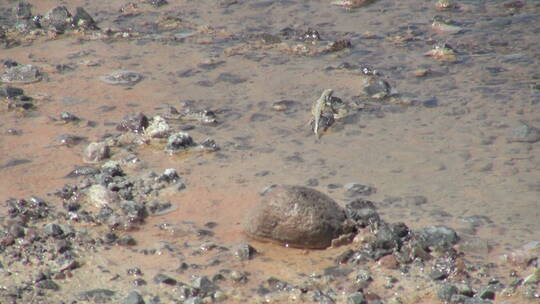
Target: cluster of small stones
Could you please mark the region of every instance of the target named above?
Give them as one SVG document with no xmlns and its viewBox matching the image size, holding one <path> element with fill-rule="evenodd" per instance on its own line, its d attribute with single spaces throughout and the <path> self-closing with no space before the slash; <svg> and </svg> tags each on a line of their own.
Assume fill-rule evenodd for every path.
<svg viewBox="0 0 540 304">
<path fill-rule="evenodd" d="M 1 218 L 0 241 L 0 252 L 2 256 L 0 267 L 5 278 L 14 275 L 9 269 L 18 265 L 35 267 L 36 271 L 31 280 L 21 282 L 16 285 L 6 285 L 0 288 L 0 298 L 16 301 L 23 299 L 46 296 L 46 290 L 56 291 L 60 289 L 58 282 L 73 275 L 72 271 L 84 265 L 79 258 L 89 251 L 95 251 L 104 246 L 118 245 L 123 246 L 131 246 L 137 243 L 127 232 L 143 224 L 147 215 L 163 213 L 172 208 L 171 203 L 154 199 L 162 189 L 169 188 L 180 191 L 185 188 L 184 182 L 174 169 L 167 169 L 161 174 L 151 173 L 144 177 L 127 176 L 117 162 L 110 161 L 99 167 L 79 167 L 69 174 L 69 177 L 84 177 L 76 184 L 68 184 L 54 194 L 62 200 L 63 210 L 56 210 L 53 205 L 35 196 L 28 199 L 10 199 L 6 201 L 7 217 Z M 80 228 L 87 225 L 108 227 L 104 230 Z"/>
<path fill-rule="evenodd" d="M 165 142 L 165 151 L 172 154 L 192 150 L 197 150 L 201 151 L 214 152 L 220 149 L 213 139 L 205 139 L 198 145 L 187 132 L 178 131 L 169 125 L 166 119 L 158 115 L 154 116 L 150 121 L 143 113 L 134 113 L 126 116 L 117 126 L 117 130 L 125 132 L 130 132 L 141 135 L 136 139 L 143 143 L 153 144 L 159 144 Z"/>
<path fill-rule="evenodd" d="M 79 183 L 63 187 L 55 194 L 62 200 L 63 210 L 55 210 L 52 205 L 39 198 L 11 199 L 5 203 L 9 213 L 2 221 L 0 233 L 0 245 L 2 277 L 16 276 L 17 265 L 31 266 L 36 270 L 30 278 L 0 287 L 0 298 L 12 303 L 26 302 L 30 299 L 46 299 L 50 294 L 62 290 L 62 280 L 77 274 L 77 269 L 87 267 L 84 260 L 89 251 L 94 254 L 109 246 L 135 246 L 137 241 L 126 232 L 141 224 L 148 214 L 156 213 L 170 207 L 150 200 L 160 190 L 169 187 L 178 187 L 180 179 L 174 170 L 168 169 L 162 174 L 142 179 L 126 176 L 117 164 L 107 163 L 99 168 L 90 169 L 78 168 L 79 175 L 85 176 Z M 376 263 L 385 269 L 398 270 L 402 276 L 385 276 L 385 289 L 399 293 L 399 284 L 429 284 L 441 302 L 480 304 L 488 304 L 504 295 L 519 292 L 534 300 L 540 280 L 540 271 L 536 270 L 530 275 L 505 285 L 498 277 L 490 277 L 489 272 L 496 266 L 491 264 L 481 265 L 469 263 L 455 247 L 459 240 L 455 231 L 445 226 L 432 226 L 413 231 L 403 223 L 387 223 L 380 218 L 373 202 L 363 199 L 354 199 L 343 208 L 347 218 L 354 222 L 354 243 L 335 258 L 335 265 L 308 276 L 302 283 L 289 283 L 274 277 L 269 277 L 259 282 L 255 292 L 260 301 L 280 302 L 297 301 L 324 303 L 403 303 L 398 296 L 383 301 L 384 296 L 370 292 L 370 285 L 380 278 L 370 266 Z M 105 303 L 159 303 L 158 299 L 191 303 L 225 302 L 238 296 L 234 290 L 250 281 L 250 272 L 223 268 L 208 276 L 197 275 L 197 270 L 204 266 L 192 264 L 187 259 L 174 273 L 190 273 L 194 278 L 188 283 L 180 281 L 168 272 L 161 272 L 151 278 L 151 282 L 173 294 L 158 292 L 150 294 L 135 290 L 125 291 L 103 288 L 78 291 L 70 296 L 75 300 Z M 209 265 L 219 266 L 224 256 L 247 263 L 258 256 L 257 250 L 245 242 L 232 246 L 221 246 L 211 241 L 213 234 L 210 230 L 196 228 L 192 230 L 202 241 L 191 255 L 196 256 L 203 252 L 216 254 Z M 126 271 L 135 286 L 143 287 L 149 283 L 140 269 L 136 267 Z M 189 247 L 167 247 L 168 252 L 185 256 Z M 108 227 L 105 231 L 81 228 L 86 224 Z M 524 263 L 530 266 L 539 261 L 530 254 Z M 141 254 L 157 254 L 155 249 L 141 249 Z M 161 230 L 177 230 L 173 225 L 163 224 Z M 227 287 L 226 281 L 234 283 L 233 291 Z M 212 229 L 216 223 L 206 223 L 205 227 Z"/>
<path fill-rule="evenodd" d="M 64 278 L 74 275 L 74 270 L 85 266 L 81 258 L 84 252 L 94 252 L 103 247 L 114 245 L 133 246 L 137 241 L 126 232 L 143 224 L 148 215 L 166 212 L 172 207 L 168 202 L 154 200 L 161 189 L 183 190 L 185 184 L 174 169 L 167 169 L 161 174 L 152 173 L 144 177 L 127 176 L 120 163 L 112 161 L 99 166 L 88 166 L 76 168 L 67 176 L 81 178 L 80 182 L 63 187 L 56 194 L 62 201 L 63 210 L 58 210 L 45 200 L 35 197 L 24 199 L 11 199 L 6 202 L 8 214 L 0 219 L 0 272 L 5 282 L 17 274 L 9 269 L 21 265 L 35 269 L 32 277 L 16 283 L 0 286 L 0 299 L 9 303 L 25 303 L 37 299 L 46 300 L 48 293 L 60 290 Z M 386 268 L 398 270 L 405 275 L 402 280 L 417 280 L 406 275 L 422 270 L 426 279 L 435 283 L 437 296 L 441 302 L 479 304 L 490 303 L 506 294 L 521 293 L 533 302 L 539 298 L 540 271 L 538 261 L 538 243 L 520 255 L 507 257 L 523 268 L 533 269 L 529 275 L 506 284 L 496 277 L 490 277 L 489 273 L 496 265 L 472 265 L 456 248 L 458 237 L 455 231 L 445 226 L 435 226 L 413 231 L 403 223 L 387 223 L 380 218 L 373 202 L 357 199 L 348 203 L 345 208 L 346 216 L 354 223 L 352 245 L 335 259 L 336 266 L 326 269 L 323 274 L 314 274 L 302 284 L 293 284 L 271 277 L 260 283 L 256 291 L 262 300 L 274 301 L 298 299 L 310 302 L 332 303 L 339 301 L 350 303 L 402 303 L 397 297 L 384 302 L 378 295 L 369 292 L 369 288 L 376 276 L 366 266 L 376 262 Z M 45 16 L 33 15 L 30 3 L 22 1 L 13 9 L 13 26 L 0 28 L 0 41 L 3 47 L 12 47 L 33 36 L 47 35 L 51 37 L 71 31 L 100 31 L 95 22 L 85 10 L 79 7 L 73 16 L 64 6 L 53 8 Z M 251 43 L 226 50 L 226 54 L 234 54 L 256 49 L 275 49 L 298 55 L 320 55 L 349 49 L 353 45 L 346 39 L 333 39 L 326 46 L 319 32 L 313 29 L 301 30 L 286 28 L 276 35 L 262 34 L 247 38 Z M 187 133 L 174 131 L 160 115 L 149 120 L 143 113 L 127 116 L 118 126 L 118 130 L 138 135 L 140 142 L 165 141 L 165 151 L 175 153 L 199 147 L 207 151 L 214 151 L 218 149 L 213 140 L 205 140 L 198 147 Z M 225 301 L 227 293 L 218 286 L 225 280 L 232 280 L 240 286 L 249 280 L 249 274 L 241 271 L 224 270 L 210 277 L 197 276 L 188 285 L 166 274 L 157 274 L 152 281 L 161 286 L 169 286 L 175 290 L 175 301 L 193 303 Z M 15 84 L 39 81 L 42 77 L 35 67 L 4 60 L 3 82 Z M 396 94 L 385 80 L 371 72 L 362 70 L 366 76 L 363 87 L 365 95 L 377 100 L 387 100 Z M 28 110 L 34 107 L 33 99 L 25 95 L 22 89 L 9 85 L 0 87 L 0 98 L 6 102 L 8 108 Z M 103 142 L 91 143 L 84 152 L 84 161 L 91 164 L 101 163 L 110 157 L 112 144 L 117 138 L 110 138 Z M 523 122 L 509 134 L 507 141 L 533 143 L 540 140 L 540 130 Z M 75 294 L 78 301 L 111 302 L 119 300 L 118 291 L 106 289 L 93 289 Z M 159 303 L 159 296 L 146 296 L 147 302 L 137 290 L 121 294 L 123 303 Z M 230 249 L 239 260 L 247 262 L 256 256 L 256 250 L 248 243 Z M 108 38 L 113 37 L 126 38 L 135 37 L 137 33 L 115 32 L 105 28 L 97 37 Z M 107 80 L 141 80 L 133 74 L 111 74 Z M 385 287 L 398 293 L 399 278 L 389 277 Z M 108 227 L 105 231 L 82 229 L 80 223 Z M 374 189 L 350 185 L 350 192 L 368 192 Z M 350 285 L 345 295 L 339 287 L 340 278 Z M 148 0 L 149 5 L 158 6 L 166 4 L 166 0 Z M 436 106 L 436 100 L 430 100 L 421 104 L 427 107 Z M 192 265 L 182 264 L 178 271 L 196 268 Z M 130 275 L 141 276 L 139 269 L 127 270 Z M 196 230 L 200 235 L 209 236 L 210 231 Z M 147 283 L 141 279 L 135 279 L 140 286 Z M 352 69 L 348 64 L 339 68 Z M 65 115 L 65 122 L 72 119 Z"/>
<path fill-rule="evenodd" d="M 64 6 L 59 6 L 52 9 L 43 16 L 32 14 L 32 4 L 21 0 L 12 10 L 12 18 L 7 21 L 8 26 L 0 27 L 0 41 L 6 47 L 14 47 L 19 45 L 23 42 L 31 41 L 40 36 L 47 36 L 51 38 L 55 38 L 62 34 L 70 33 L 77 33 L 84 39 L 157 39 L 150 34 L 139 32 L 132 29 L 126 30 L 114 30 L 110 28 L 100 29 L 90 14 L 82 7 L 77 7 L 74 15 Z M 225 50 L 225 55 L 233 55 L 255 50 L 267 50 L 272 49 L 289 54 L 307 56 L 317 56 L 352 49 L 352 44 L 349 39 L 337 37 L 326 37 L 320 34 L 318 30 L 311 28 L 303 29 L 286 27 L 277 34 L 263 33 L 255 35 L 233 34 L 216 30 L 208 26 L 199 26 L 171 16 L 166 16 L 156 21 L 156 25 L 160 28 L 159 33 L 160 40 L 164 42 L 168 40 L 175 41 L 179 39 L 173 35 L 162 35 L 167 32 L 182 29 L 192 30 L 196 34 L 227 36 L 231 37 L 242 36 L 239 44 Z M 157 7 L 167 4 L 165 0 L 150 0 L 148 4 Z M 126 7 L 121 9 L 120 13 L 130 14 L 130 9 Z"/>
<path fill-rule="evenodd" d="M 70 31 L 97 31 L 99 28 L 94 20 L 88 12 L 83 7 L 77 7 L 74 15 L 64 6 L 59 6 L 52 9 L 44 15 L 35 15 L 32 11 L 32 5 L 25 1 L 20 1 L 12 10 L 12 19 L 7 21 L 10 26 L 6 28 L 2 28 L 0 39 L 5 47 L 12 47 L 17 46 L 22 42 L 32 40 L 39 36 L 44 36 L 55 37 L 60 34 Z"/>
<path fill-rule="evenodd" d="M 0 87 L 0 99 L 6 101 L 2 103 L 4 103 L 5 107 L 9 110 L 21 109 L 22 110 L 29 110 L 35 107 L 34 100 L 30 97 L 25 95 L 23 89 L 13 86 L 7 85 L 3 85 L 5 86 Z"/>
<path fill-rule="evenodd" d="M 277 34 L 264 33 L 260 34 L 250 35 L 246 37 L 247 42 L 242 44 L 236 45 L 225 50 L 225 54 L 229 56 L 247 53 L 256 50 L 276 50 L 290 55 L 309 56 L 318 56 L 352 49 L 352 44 L 350 40 L 341 38 L 332 37 L 329 39 L 320 34 L 318 30 L 311 28 L 304 29 L 287 27 L 283 29 Z"/>
<path fill-rule="evenodd" d="M 370 285 L 375 279 L 368 265 L 378 264 L 385 269 L 401 271 L 403 282 L 428 285 L 432 286 L 433 292 L 442 302 L 459 303 L 490 303 L 498 295 L 502 297 L 519 292 L 532 299 L 536 297 L 540 271 L 536 270 L 531 275 L 514 281 L 505 286 L 498 277 L 489 277 L 489 271 L 496 267 L 493 263 L 482 265 L 470 263 L 458 248 L 459 237 L 453 229 L 445 226 L 431 226 L 412 231 L 403 223 L 388 223 L 381 219 L 376 209 L 376 203 L 363 199 L 355 199 L 349 202 L 344 210 L 348 223 L 344 219 L 339 206 L 333 205 L 329 197 L 305 187 L 275 185 L 264 190 L 262 199 L 247 218 L 246 232 L 254 237 L 269 239 L 296 247 L 322 247 L 354 244 L 334 259 L 337 266 L 325 269 L 324 275 L 314 275 L 304 285 L 296 286 L 272 279 L 261 285 L 259 293 L 264 296 L 272 291 L 279 290 L 286 299 L 293 294 L 307 301 L 331 303 L 342 301 L 349 303 L 383 303 L 380 296 L 370 291 Z M 309 286 L 320 286 L 322 282 L 339 282 L 343 278 L 346 290 L 351 291 L 344 300 L 341 291 L 332 288 L 341 284 L 322 284 L 326 289 L 313 291 Z M 400 284 L 400 278 L 389 277 L 384 287 L 391 290 Z M 538 262 L 532 255 L 535 250 L 530 250 L 526 264 L 530 265 Z M 391 299 L 389 303 L 403 303 L 397 299 Z M 324 205 L 320 207 L 314 207 L 311 202 Z M 280 297 L 274 294 L 270 298 Z"/>
</svg>

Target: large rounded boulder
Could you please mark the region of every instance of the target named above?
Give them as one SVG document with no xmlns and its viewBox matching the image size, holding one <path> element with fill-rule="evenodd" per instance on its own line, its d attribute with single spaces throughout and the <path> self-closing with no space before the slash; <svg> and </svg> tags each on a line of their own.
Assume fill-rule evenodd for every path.
<svg viewBox="0 0 540 304">
<path fill-rule="evenodd" d="M 276 185 L 267 190 L 249 213 L 244 226 L 246 233 L 254 238 L 273 241 L 292 247 L 303 248 L 325 248 L 330 246 L 332 240 L 340 236 L 343 232 L 343 226 L 346 220 L 346 213 L 336 202 L 326 195 L 316 190 L 302 186 Z"/>
</svg>

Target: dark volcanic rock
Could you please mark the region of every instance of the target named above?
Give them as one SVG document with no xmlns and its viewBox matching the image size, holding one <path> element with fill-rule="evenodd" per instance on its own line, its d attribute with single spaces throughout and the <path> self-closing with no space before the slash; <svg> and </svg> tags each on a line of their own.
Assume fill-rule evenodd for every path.
<svg viewBox="0 0 540 304">
<path fill-rule="evenodd" d="M 97 30 L 99 29 L 96 24 L 96 23 L 92 17 L 82 7 L 78 7 L 77 6 L 75 15 L 73 18 L 73 23 L 76 27 L 85 28 L 83 29 Z"/>
<path fill-rule="evenodd" d="M 23 95 L 24 93 L 23 89 L 17 88 L 18 87 L 7 86 L 3 86 L 1 87 L 0 88 L 0 96 L 1 98 L 12 99 Z"/>
<path fill-rule="evenodd" d="M 188 148 L 192 146 L 194 146 L 194 144 L 193 140 L 189 134 L 184 132 L 177 132 L 179 133 L 172 134 L 168 139 L 167 146 L 166 144 L 165 151 L 166 151 L 170 153 L 174 153 L 183 151 Z"/>
<path fill-rule="evenodd" d="M 444 226 L 431 226 L 422 229 L 416 232 L 417 237 L 419 241 L 423 248 L 435 247 L 440 246 L 445 247 L 453 245 L 457 243 L 459 239 L 457 233 L 452 229 L 448 227 Z"/>
<path fill-rule="evenodd" d="M 36 283 L 35 286 L 38 288 L 45 289 L 54 290 L 56 291 L 60 289 L 59 285 L 54 282 L 53 280 L 47 279 L 45 280 L 43 280 Z"/>
<path fill-rule="evenodd" d="M 277 185 L 264 193 L 260 200 L 253 208 L 246 219 L 244 229 L 252 237 L 273 240 L 293 247 L 308 248 L 325 248 L 331 245 L 331 241 L 339 236 L 343 231 L 342 227 L 346 218 L 345 211 L 329 197 L 322 193 L 308 187 L 284 185 Z"/>
<path fill-rule="evenodd" d="M 154 282 L 159 284 L 176 285 L 177 281 L 173 278 L 172 278 L 167 275 L 160 273 L 154 277 Z"/>
</svg>

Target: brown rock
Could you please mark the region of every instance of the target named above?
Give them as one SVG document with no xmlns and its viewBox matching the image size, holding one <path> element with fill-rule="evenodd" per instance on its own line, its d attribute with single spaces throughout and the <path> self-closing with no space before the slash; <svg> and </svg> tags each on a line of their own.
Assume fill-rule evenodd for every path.
<svg viewBox="0 0 540 304">
<path fill-rule="evenodd" d="M 382 267 L 386 269 L 398 269 L 399 267 L 399 263 L 396 258 L 392 255 L 386 255 L 378 260 L 378 264 Z"/>
<path fill-rule="evenodd" d="M 251 237 L 279 242 L 288 246 L 302 248 L 325 248 L 331 245 L 332 240 L 340 236 L 344 231 L 344 225 L 346 217 L 344 210 L 334 201 L 324 194 L 316 190 L 300 186 L 278 185 L 265 192 L 247 216 L 244 227 L 245 232 Z"/>
</svg>

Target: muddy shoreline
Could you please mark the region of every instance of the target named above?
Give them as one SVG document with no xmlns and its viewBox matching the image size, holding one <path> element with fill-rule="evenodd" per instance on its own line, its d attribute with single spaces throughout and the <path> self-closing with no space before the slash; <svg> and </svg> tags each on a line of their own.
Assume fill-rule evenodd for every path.
<svg viewBox="0 0 540 304">
<path fill-rule="evenodd" d="M 540 291 L 538 202 L 540 186 L 538 151 L 540 142 L 539 5 L 534 2 L 508 1 L 377 1 L 353 9 L 347 1 L 155 1 L 9 1 L 0 3 L 0 303 L 228 303 L 251 302 L 290 303 L 537 303 Z M 343 207 L 356 199 L 371 201 L 383 223 L 358 228 L 353 243 L 323 250 L 294 249 L 247 238 L 241 224 L 263 189 L 272 183 L 308 186 L 326 194 Z M 441 226 L 456 232 L 460 241 L 450 246 L 426 246 L 420 254 L 414 242 L 423 228 Z M 385 255 L 376 254 L 385 227 L 405 223 L 408 233 Z M 334 98 L 317 109 L 314 105 L 326 89 L 332 89 Z M 402 259 L 408 245 L 414 253 Z"/>
</svg>

